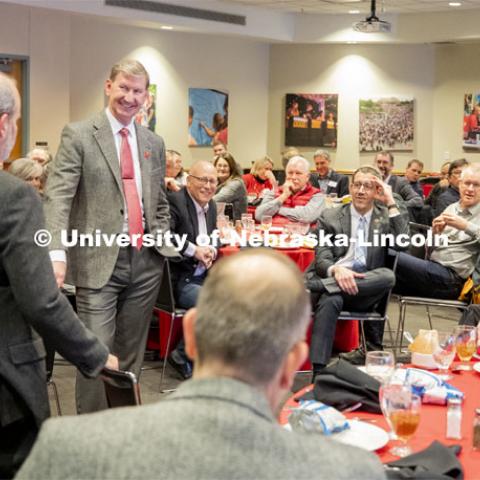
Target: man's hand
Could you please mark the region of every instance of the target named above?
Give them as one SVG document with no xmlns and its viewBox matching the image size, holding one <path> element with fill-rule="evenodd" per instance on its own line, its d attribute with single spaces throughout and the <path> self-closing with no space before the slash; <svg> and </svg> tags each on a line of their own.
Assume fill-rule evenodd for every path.
<svg viewBox="0 0 480 480">
<path fill-rule="evenodd" d="M 165 177 L 165 185 L 167 190 L 175 192 L 179 191 L 182 188 L 178 186 L 173 177 Z"/>
<path fill-rule="evenodd" d="M 119 370 L 119 362 L 117 357 L 111 354 L 109 354 L 107 358 L 107 360 L 105 364 L 105 367 L 113 370 Z"/>
<path fill-rule="evenodd" d="M 357 278 L 364 278 L 366 274 L 355 272 L 348 268 L 340 266 L 335 266 L 332 272 L 337 283 L 341 290 L 351 295 L 356 295 L 358 292 L 358 287 L 355 280 Z"/>
<path fill-rule="evenodd" d="M 438 234 L 442 233 L 446 226 L 446 222 L 442 213 L 441 215 L 435 218 L 432 222 L 432 231 L 434 234 Z"/>
<path fill-rule="evenodd" d="M 462 231 L 466 230 L 468 223 L 465 219 L 457 215 L 445 213 L 443 213 L 442 216 L 445 223 L 447 225 Z"/>
<path fill-rule="evenodd" d="M 61 261 L 53 261 L 52 264 L 58 288 L 62 288 L 64 285 L 65 278 L 66 274 L 66 263 Z"/>
<path fill-rule="evenodd" d="M 208 246 L 196 246 L 195 254 L 194 257 L 198 260 L 208 269 L 211 267 L 213 262 L 214 256 L 213 249 Z"/>
<path fill-rule="evenodd" d="M 378 178 L 372 174 L 371 180 L 376 189 L 376 193 L 375 198 L 386 205 L 391 205 L 395 203 L 393 196 L 392 187 Z"/>
<path fill-rule="evenodd" d="M 280 199 L 282 203 L 286 201 L 292 194 L 293 193 L 292 189 L 293 185 L 290 181 L 286 181 L 283 185 L 282 188 L 282 192 L 279 196 L 278 198 Z"/>
</svg>

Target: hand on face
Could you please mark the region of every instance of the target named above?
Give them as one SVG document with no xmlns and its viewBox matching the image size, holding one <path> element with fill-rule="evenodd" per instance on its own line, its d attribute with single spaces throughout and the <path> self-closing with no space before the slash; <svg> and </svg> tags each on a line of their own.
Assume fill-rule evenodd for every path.
<svg viewBox="0 0 480 480">
<path fill-rule="evenodd" d="M 390 205 L 395 203 L 391 186 L 381 180 L 372 174 L 371 178 L 374 185 L 376 189 L 375 199 L 380 201 L 386 205 Z"/>
</svg>

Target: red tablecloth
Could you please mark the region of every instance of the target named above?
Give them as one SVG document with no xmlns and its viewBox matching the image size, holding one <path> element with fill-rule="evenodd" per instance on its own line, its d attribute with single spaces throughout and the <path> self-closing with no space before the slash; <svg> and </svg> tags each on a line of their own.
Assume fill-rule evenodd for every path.
<svg viewBox="0 0 480 480">
<path fill-rule="evenodd" d="M 463 404 L 462 427 L 462 440 L 450 440 L 445 438 L 446 428 L 446 420 L 447 406 L 422 404 L 421 419 L 417 432 L 409 443 L 415 453 L 429 446 L 432 441 L 437 440 L 446 445 L 461 444 L 462 450 L 459 459 L 463 467 L 465 475 L 465 480 L 475 480 L 480 478 L 480 451 L 474 451 L 472 447 L 474 409 L 480 407 L 480 375 L 475 372 L 465 372 L 454 375 L 450 383 L 461 390 L 465 395 L 465 400 Z M 291 412 L 290 408 L 298 405 L 295 399 L 301 396 L 313 387 L 311 385 L 301 390 L 288 399 L 280 413 L 278 421 L 281 425 L 287 423 L 288 417 Z M 372 418 L 377 419 L 376 425 L 388 431 L 388 426 L 383 416 L 356 411 L 346 415 L 349 417 Z M 391 442 L 389 444 L 377 452 L 380 460 L 385 463 L 399 458 L 393 456 L 388 452 Z"/>
</svg>

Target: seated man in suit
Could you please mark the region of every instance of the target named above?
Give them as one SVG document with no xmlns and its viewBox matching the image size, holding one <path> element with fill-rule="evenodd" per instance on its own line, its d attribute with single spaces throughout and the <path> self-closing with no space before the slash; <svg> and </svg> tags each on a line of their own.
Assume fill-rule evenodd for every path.
<svg viewBox="0 0 480 480">
<path fill-rule="evenodd" d="M 330 155 L 326 150 L 320 150 L 315 151 L 313 158 L 316 168 L 316 172 L 311 174 L 310 175 L 310 183 L 315 187 L 320 189 L 322 193 L 324 193 L 328 195 L 334 193 L 340 198 L 349 193 L 348 182 L 348 176 L 340 174 L 334 171 L 330 166 L 331 162 Z"/>
<path fill-rule="evenodd" d="M 447 177 L 449 185 L 445 190 L 439 194 L 435 204 L 434 213 L 435 217 L 439 216 L 448 206 L 460 200 L 459 186 L 460 178 L 463 169 L 469 164 L 466 159 L 462 158 L 451 162 L 448 171 L 448 175 Z"/>
<path fill-rule="evenodd" d="M 198 161 L 191 167 L 186 186 L 178 192 L 169 193 L 168 198 L 170 206 L 170 229 L 172 233 L 186 236 L 187 241 L 180 252 L 183 256 L 183 261 L 172 263 L 172 279 L 175 291 L 175 296 L 180 307 L 187 309 L 195 306 L 200 289 L 217 254 L 216 248 L 212 246 L 201 246 L 197 244 L 197 236 L 202 235 L 210 235 L 216 227 L 216 204 L 212 199 L 215 193 L 218 181 L 216 168 L 208 161 Z M 170 365 L 184 378 L 190 378 L 192 373 L 192 366 L 185 354 L 183 339 L 168 358 Z"/>
<path fill-rule="evenodd" d="M 424 198 L 423 190 L 419 180 L 423 170 L 424 166 L 423 162 L 417 159 L 413 159 L 408 162 L 407 167 L 405 171 L 405 179 L 407 180 L 414 191 L 416 193 L 422 198 Z"/>
<path fill-rule="evenodd" d="M 327 235 L 332 233 L 332 242 L 337 238 L 346 237 L 350 240 L 348 246 L 344 243 L 340 246 L 319 245 L 316 250 L 315 260 L 307 272 L 307 287 L 312 291 L 312 303 L 315 307 L 314 323 L 312 334 L 310 356 L 313 365 L 314 375 L 328 363 L 331 355 L 337 319 L 342 310 L 361 311 L 371 311 L 395 282 L 395 277 L 392 271 L 385 267 L 388 246 L 365 246 L 365 240 L 372 241 L 373 233 L 383 234 L 408 234 L 408 216 L 401 213 L 396 203 L 390 186 L 381 180 L 381 173 L 372 166 L 359 167 L 353 176 L 350 188 L 352 202 L 339 208 L 326 209 L 319 218 L 319 227 Z M 366 322 L 365 327 L 367 346 L 373 350 L 382 350 L 384 324 L 379 322 Z M 355 350 L 344 357 L 353 363 L 362 363 L 365 353 L 360 350 Z"/>
<path fill-rule="evenodd" d="M 391 174 L 394 164 L 394 158 L 391 152 L 384 151 L 377 154 L 374 161 L 374 165 L 379 169 L 383 176 L 383 181 L 391 186 L 393 193 L 399 194 L 405 202 L 407 208 L 421 208 L 423 205 L 423 200 L 412 188 L 406 179 Z"/>
<path fill-rule="evenodd" d="M 257 221 L 261 222 L 263 215 L 269 215 L 273 216 L 273 224 L 278 225 L 282 225 L 292 221 L 307 223 L 314 223 L 318 218 L 325 205 L 324 196 L 319 189 L 312 186 L 309 182 L 309 176 L 310 166 L 308 160 L 300 156 L 294 156 L 289 161 L 286 168 L 286 181 L 276 192 L 272 191 L 265 191 L 262 202 L 257 208 L 255 212 L 255 217 Z"/>
<path fill-rule="evenodd" d="M 188 312 L 184 318 L 184 330 L 187 352 L 196 361 L 193 379 L 183 383 L 176 392 L 164 400 L 147 406 L 115 409 L 93 415 L 60 418 L 47 422 L 33 451 L 19 474 L 18 479 L 75 478 L 100 478 L 229 479 L 238 478 L 278 479 L 312 478 L 324 480 L 384 479 L 383 467 L 372 453 L 335 442 L 324 436 L 289 432 L 277 424 L 274 412 L 292 385 L 296 371 L 305 359 L 308 349 L 304 339 L 310 316 L 309 300 L 300 274 L 293 262 L 283 255 L 263 249 L 249 249 L 222 260 L 214 266 L 201 291 L 196 308 Z"/>
<path fill-rule="evenodd" d="M 433 220 L 432 227 L 433 233 L 446 235 L 449 243 L 445 245 L 433 246 L 428 260 L 421 259 L 405 253 L 399 255 L 396 272 L 397 280 L 394 291 L 402 295 L 409 295 L 447 299 L 457 299 L 466 280 L 473 272 L 480 250 L 480 164 L 473 164 L 463 169 L 459 182 L 460 200 L 448 206 L 444 212 Z"/>
</svg>

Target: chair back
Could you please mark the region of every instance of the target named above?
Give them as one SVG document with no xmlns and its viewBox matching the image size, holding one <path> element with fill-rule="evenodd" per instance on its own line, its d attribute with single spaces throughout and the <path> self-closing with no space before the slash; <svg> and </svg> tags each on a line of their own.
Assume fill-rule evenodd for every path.
<svg viewBox="0 0 480 480">
<path fill-rule="evenodd" d="M 169 313 L 175 313 L 175 301 L 170 268 L 169 261 L 165 259 L 163 271 L 162 279 L 158 296 L 156 302 L 155 307 L 162 311 Z"/>
<path fill-rule="evenodd" d="M 134 373 L 127 371 L 119 371 L 103 368 L 101 375 L 101 379 L 103 380 L 107 401 L 108 407 L 113 408 L 127 406 L 141 405 L 140 391 L 137 379 Z"/>
<path fill-rule="evenodd" d="M 420 234 L 426 237 L 431 227 L 428 225 L 413 222 L 409 222 L 410 237 L 415 234 Z M 424 259 L 428 259 L 428 250 L 426 242 L 424 246 L 414 246 L 410 245 L 408 249 L 408 253 L 413 256 L 417 258 Z"/>
</svg>

